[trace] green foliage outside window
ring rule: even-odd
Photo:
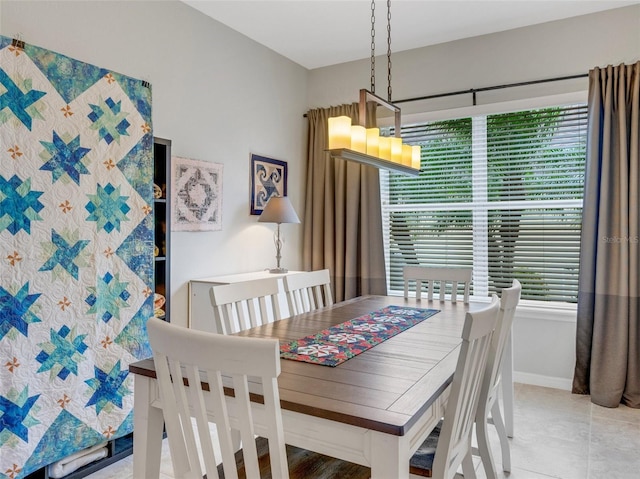
[[[586,106],[571,106],[527,111],[488,116],[479,120],[474,130],[474,120],[470,118],[434,122],[402,128],[403,141],[422,145],[421,173],[416,178],[394,173],[388,174],[389,254],[391,289],[402,289],[401,268],[406,264],[420,264],[436,266],[475,266],[487,263],[488,273],[487,293],[499,292],[516,278],[523,283],[523,299],[575,302],[577,298],[577,284],[586,137]],[[478,248],[478,231],[483,231],[481,239],[486,248]]]

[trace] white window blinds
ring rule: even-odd
[[[426,123],[402,128],[403,141],[422,146],[421,173],[416,177],[384,172],[381,176],[383,196],[383,222],[390,292],[403,290],[402,267],[406,264],[438,266],[473,266],[474,272],[472,295],[483,296],[500,291],[516,278],[523,284],[522,299],[576,302],[586,136],[586,105],[533,110]]]

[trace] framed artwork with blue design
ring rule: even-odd
[[[287,196],[287,162],[253,154],[252,153],[251,158],[250,180],[251,184],[250,189],[250,215],[260,215],[269,199],[273,196]]]

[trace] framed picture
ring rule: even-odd
[[[171,229],[175,231],[209,231],[222,230],[222,178],[223,168],[222,164],[183,158],[172,156],[171,193]]]
[[[260,215],[269,199],[273,196],[287,196],[287,162],[252,154],[250,173],[251,177],[250,196],[250,215]]]

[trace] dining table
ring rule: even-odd
[[[242,331],[235,335],[245,337],[277,338],[282,344],[305,337],[389,306],[431,309],[439,310],[436,314],[334,367],[281,358],[281,372],[278,383],[286,443],[323,454],[370,467],[372,479],[405,479],[409,477],[409,459],[437,424],[443,416],[461,344],[461,336],[466,312],[484,308],[488,303],[417,300],[395,296],[370,296],[352,298],[333,305]],[[134,436],[133,454],[134,478],[155,478],[159,476],[163,430],[162,404],[156,380],[153,358],[130,364],[129,369],[134,375]],[[259,422],[260,402],[256,400],[256,417]]]

